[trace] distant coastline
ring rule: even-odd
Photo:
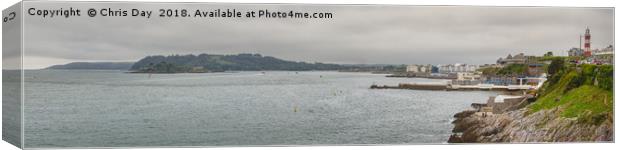
[[[58,69],[79,70],[126,70],[130,69],[134,62],[71,62],[71,63],[59,65],[55,65],[45,68],[46,69]]]
[[[45,69],[75,69],[86,70],[90,69],[101,70],[125,70],[129,73],[168,74],[181,73],[211,73],[231,71],[328,71],[351,72],[366,72],[384,74],[392,74],[402,72],[406,69],[404,65],[375,64],[336,64],[316,62],[311,63],[300,61],[293,61],[285,60],[270,56],[264,56],[260,54],[253,54],[241,53],[243,54],[227,55],[201,54],[197,55],[190,54],[186,55],[175,55],[163,56],[161,55],[147,56],[135,62],[74,62],[66,64],[51,66]]]

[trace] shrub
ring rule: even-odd
[[[598,87],[605,90],[612,91],[613,89],[613,66],[609,65],[603,65],[599,67],[598,73],[596,76],[598,83],[597,87]]]
[[[551,75],[553,75],[559,72],[565,68],[565,66],[564,59],[562,58],[556,57],[558,58],[553,58],[550,65],[548,67],[547,73]]]

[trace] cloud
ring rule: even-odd
[[[234,9],[245,11],[253,10],[323,12],[330,12],[334,14],[332,19],[275,19],[253,18],[162,18],[153,16],[149,19],[134,17],[101,17],[41,18],[34,16],[26,16],[25,23],[26,58],[24,66],[41,67],[55,65],[38,59],[44,58],[51,60],[96,60],[119,61],[137,60],[148,55],[191,54],[207,53],[216,54],[259,53],[289,60],[315,62],[346,63],[411,64],[418,63],[429,64],[454,63],[473,63],[477,64],[492,63],[499,57],[512,53],[523,53],[541,55],[549,50],[555,53],[564,53],[572,47],[578,46],[579,37],[588,25],[592,31],[593,48],[602,48],[613,43],[613,8],[523,7],[426,6],[362,5],[305,5],[227,4],[194,4],[120,3],[76,3],[56,2],[38,3],[28,2],[24,8],[34,7],[38,9],[77,8],[84,10],[91,8],[102,8],[125,9],[137,8],[154,11],[154,15],[159,15],[156,10],[160,8],[185,8],[193,14],[193,10]]]

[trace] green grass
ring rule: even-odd
[[[535,102],[529,106],[530,112],[536,112],[542,109],[549,109],[554,108],[561,105],[561,98],[564,93],[563,90],[569,83],[571,79],[576,77],[578,75],[574,72],[570,72],[563,76],[562,77],[558,82],[558,83],[551,85],[550,86],[548,82],[544,84],[548,84],[543,87],[544,91],[545,89],[543,96],[539,97],[536,102]],[[556,102],[556,99],[560,99],[560,101]]]
[[[538,60],[541,61],[550,61],[556,59],[560,59],[564,60],[569,59],[574,59],[579,57],[569,56],[571,57],[565,56],[544,56],[542,57],[538,57]]]
[[[613,89],[607,84],[613,84],[613,76],[608,75],[613,73],[613,68],[611,69],[607,66],[599,66],[581,65],[581,71],[578,71],[571,69],[561,73],[561,78],[554,83],[545,83],[546,85],[542,87],[541,95],[537,100],[537,101],[528,106],[528,114],[539,111],[543,109],[552,109],[558,107],[560,108],[562,117],[571,118],[575,117],[582,122],[598,124],[610,117],[613,111]],[[594,82],[595,78],[598,82],[596,85]]]
[[[561,116],[569,118],[575,117],[584,116],[588,113],[594,114],[609,113],[613,111],[613,93],[593,86],[585,85],[569,91],[565,94],[551,93],[543,97],[539,98],[536,102],[529,106],[530,111],[534,112],[538,111],[542,109],[549,109],[557,107],[561,107],[562,109]],[[555,99],[558,98],[558,101]]]
[[[483,74],[488,75],[518,75],[527,73],[527,70],[528,66],[524,64],[509,64],[502,68],[497,68],[493,67],[481,69],[479,69]]]
[[[504,67],[498,71],[498,74],[503,75],[510,75],[521,74],[525,74],[527,70],[527,65],[523,64],[511,64]]]

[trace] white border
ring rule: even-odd
[[[343,0],[233,0],[229,1],[225,0],[181,0],[184,2],[211,2],[244,3],[301,3],[324,4],[385,4],[408,5],[465,5],[488,6],[549,6],[572,7],[616,7],[619,2],[612,0],[542,0],[516,0],[512,1],[500,0],[383,0],[385,1],[375,0],[349,1]],[[478,150],[493,149],[520,150],[539,149],[556,150],[577,149],[581,150],[608,149],[615,149],[612,147],[618,147],[618,144],[612,143],[599,143],[595,144],[589,143],[581,144],[568,143],[564,144],[475,144],[453,145],[409,145],[405,146],[401,145],[395,146],[321,146],[299,147],[228,147],[208,148],[215,150],[228,150],[232,149],[237,150],[259,150],[266,149],[305,150],[328,149],[332,150],[337,149],[397,149],[401,150],[408,149],[469,149]],[[20,1],[18,0],[2,0],[0,3],[0,8],[4,9]],[[133,1],[156,2],[176,2],[173,0],[105,0],[108,1]],[[0,147],[1,150],[19,149],[1,140]],[[164,150],[189,149],[187,148],[156,148]],[[145,150],[154,148],[133,148],[130,150]],[[617,20],[618,13],[614,11],[614,19]],[[619,82],[616,80],[613,86],[618,87]],[[614,108],[620,108],[616,100]],[[72,0],[75,1],[97,1],[95,0]],[[618,93],[619,90],[616,87],[614,93]],[[618,123],[615,123],[615,129],[618,129]],[[615,57],[615,62],[618,62],[619,57]],[[620,68],[616,64],[615,71]],[[614,139],[618,139],[617,132]],[[614,43],[617,43],[615,37],[614,35]],[[614,78],[619,77],[615,73]],[[615,112],[615,116],[618,116],[618,112]],[[614,20],[615,29],[617,25]],[[614,30],[615,34],[618,31]]]

